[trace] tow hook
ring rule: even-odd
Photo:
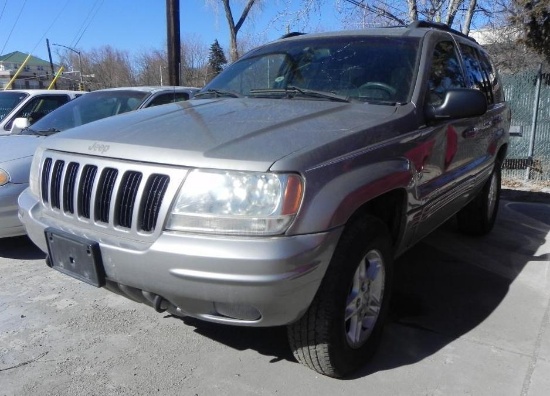
[[[167,309],[162,307],[162,303],[165,301],[164,298],[158,295],[154,296],[153,305],[154,308],[157,312],[162,313],[166,311],[166,310]]]

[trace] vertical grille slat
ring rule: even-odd
[[[50,158],[46,158],[43,165],[42,173],[41,178],[42,200],[45,204],[49,202],[49,184],[51,167],[52,163],[52,159]]]
[[[133,164],[123,161],[116,161],[74,156],[53,152],[43,159],[40,177],[40,192],[45,208],[53,211],[52,216],[63,215],[66,220],[71,218],[79,224],[87,227],[96,226],[112,232],[153,233],[158,226],[162,206],[172,181],[172,176],[177,176],[185,170],[167,170],[165,174],[154,173],[153,165]]]
[[[102,173],[101,179],[100,179],[96,198],[95,207],[96,213],[95,211],[96,220],[106,223],[110,222],[109,221],[109,213],[111,205],[111,201],[113,194],[114,187],[116,180],[118,176],[118,170],[111,168],[105,168]]]
[[[141,173],[133,171],[129,171],[124,174],[120,187],[119,196],[120,198],[117,207],[117,224],[122,227],[131,228],[132,224],[132,219],[134,206],[137,194],[142,177]]]
[[[165,175],[154,174],[150,176],[147,186],[145,189],[146,198],[143,204],[141,212],[140,210],[141,226],[142,230],[149,232],[153,231],[155,227],[163,198],[169,183],[169,177]]]
[[[78,212],[79,216],[89,219],[91,214],[91,206],[92,192],[93,186],[97,172],[97,167],[92,165],[86,165],[83,169],[78,196]]]
[[[79,164],[74,162],[70,162],[68,166],[63,186],[63,210],[69,213],[74,214],[74,200],[76,188],[76,180],[79,168]]]
[[[61,160],[57,160],[54,165],[53,170],[51,177],[50,189],[51,193],[51,203],[52,207],[59,209],[61,208],[60,196],[61,196],[62,175],[65,164],[65,162]]]

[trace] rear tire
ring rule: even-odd
[[[499,205],[501,188],[501,165],[499,161],[495,162],[493,172],[477,196],[470,203],[457,213],[457,221],[459,230],[464,234],[478,236],[488,234],[492,229],[496,219]]]
[[[288,339],[295,357],[298,361],[321,374],[333,377],[342,377],[364,365],[376,350],[388,312],[393,273],[390,235],[384,223],[372,216],[366,216],[346,227],[319,289],[309,309],[299,321],[288,326]]]

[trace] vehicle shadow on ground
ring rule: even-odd
[[[400,258],[395,264],[395,278],[390,317],[378,351],[368,364],[348,379],[360,378],[373,373],[416,363],[434,354],[456,339],[464,335],[482,323],[500,304],[507,295],[510,285],[529,261],[548,260],[548,254],[536,256],[537,249],[544,243],[550,228],[550,205],[502,201],[498,220],[492,234],[476,238],[464,236],[458,232],[452,222],[447,223]],[[246,328],[217,325],[185,317],[184,322],[195,327],[195,332],[238,350],[253,349],[264,355],[273,357],[272,362],[283,360],[295,361],[287,343],[285,328]]]
[[[13,259],[32,260],[45,258],[46,255],[26,236],[6,238],[0,239],[0,257]]]

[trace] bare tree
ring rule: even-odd
[[[206,68],[208,56],[208,48],[201,42],[200,38],[196,36],[187,36],[181,43],[181,60],[180,79],[183,85],[200,87],[205,84],[206,78]],[[135,56],[133,63],[136,82],[140,85],[164,85],[168,82],[167,61],[167,54],[166,49],[151,49],[142,51]]]
[[[452,26],[460,6],[463,2],[463,0],[450,0],[449,3],[447,15],[444,22],[446,24],[449,26]],[[409,0],[409,2],[414,2],[414,0]]]
[[[238,20],[235,21],[232,8],[229,0],[206,0],[206,2],[216,9],[220,2],[223,6],[226,19],[228,24],[230,37],[230,58],[232,62],[239,58],[239,53],[237,41],[237,34],[242,27],[252,8],[255,4],[259,4],[262,0],[246,0],[244,7]]]
[[[465,16],[464,23],[462,30],[464,34],[468,35],[470,30],[471,25],[475,10],[477,6],[477,0],[470,0],[467,11]]]
[[[181,57],[182,61],[182,79],[183,85],[201,87],[206,83],[207,79],[208,47],[196,36],[190,36],[182,41],[182,53]]]
[[[134,57],[134,67],[136,68],[137,74],[136,78],[139,85],[163,85],[167,78],[166,68],[167,66],[167,55],[166,50],[150,50],[146,51],[143,51]]]
[[[511,0],[432,0],[428,1],[420,0],[409,0],[405,2],[401,0],[336,0],[340,3],[342,12],[348,22],[353,19],[354,15],[359,15],[361,19],[360,23],[364,25],[365,16],[357,11],[360,9],[368,11],[368,17],[373,25],[405,25],[416,20],[424,20],[444,23],[466,34],[473,28],[481,28],[495,18],[504,19],[499,16],[507,12]]]
[[[93,50],[88,53],[82,54],[83,63],[87,64],[86,71],[94,75],[94,79],[90,81],[89,86],[91,89],[95,89],[137,85],[136,73],[132,66],[128,52],[117,50],[112,47],[107,45]]]

